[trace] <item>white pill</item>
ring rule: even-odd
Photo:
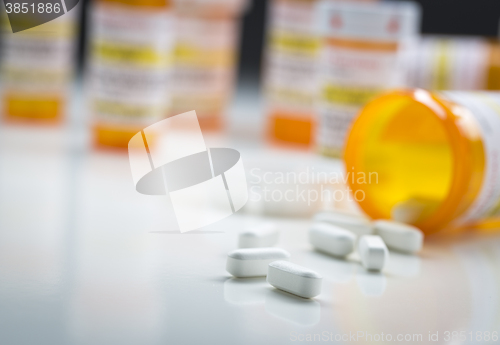
[[[267,279],[268,283],[279,289],[304,298],[311,298],[320,294],[322,285],[322,276],[316,272],[311,270],[289,262],[287,261],[276,261],[269,264]]]
[[[413,197],[403,201],[395,204],[391,210],[391,219],[398,222],[407,223],[414,223],[428,215],[436,209],[440,204],[438,200],[420,197]]]
[[[352,215],[344,213],[332,211],[324,211],[317,214],[312,219],[317,222],[323,222],[331,224],[348,230],[354,233],[359,236],[373,234],[373,228],[369,220],[361,216]]]
[[[252,248],[238,249],[228,253],[226,266],[226,270],[235,277],[248,277],[267,276],[269,262],[270,263],[277,260],[287,260],[290,258],[290,254],[286,251],[280,248],[272,248]]]
[[[412,199],[396,204],[391,210],[391,218],[396,221],[406,223],[411,223],[416,221],[422,216],[424,209],[424,205],[417,201]]]
[[[277,244],[279,237],[279,231],[276,226],[272,223],[266,223],[261,225],[253,227],[245,232],[240,233],[239,237],[238,246],[240,248],[250,248],[271,247]]]
[[[410,253],[416,253],[422,249],[424,234],[417,228],[413,226],[399,222],[382,220],[378,220],[373,223],[376,232],[384,241],[389,248],[403,252]]]
[[[319,222],[312,225],[309,231],[309,241],[316,249],[338,257],[343,257],[353,252],[356,239],[356,235],[350,231],[341,228],[327,223],[323,223]]]
[[[358,250],[361,261],[364,267],[369,270],[382,270],[387,262],[389,255],[387,248],[385,244],[380,236],[372,235],[365,235],[360,238],[358,245]]]

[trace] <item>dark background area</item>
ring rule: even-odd
[[[500,0],[416,0],[421,4],[423,16],[422,21],[422,33],[433,34],[476,35],[495,37],[499,35]],[[267,3],[271,0],[254,0],[250,10],[244,15],[242,25],[242,37],[240,50],[239,79],[245,79],[258,82],[260,76],[262,49],[264,41]],[[83,28],[85,28],[86,11],[90,0],[83,0],[85,10],[82,12]],[[85,38],[85,29],[81,33],[81,43]],[[82,56],[84,44],[80,44]]]

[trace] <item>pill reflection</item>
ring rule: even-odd
[[[297,325],[304,326],[312,326],[316,324],[320,321],[321,306],[318,302],[312,299],[304,299],[279,290],[274,289],[272,290],[268,290],[265,299],[265,309],[269,314]]]
[[[321,272],[325,280],[342,283],[343,282],[348,282],[353,277],[356,266],[354,262],[334,257],[322,252],[315,250],[310,253],[307,257],[305,263],[306,267],[313,267],[319,272]]]
[[[384,274],[379,272],[373,272],[360,268],[357,273],[356,278],[357,283],[363,295],[368,296],[382,296],[386,289],[387,284],[387,280]]]
[[[239,305],[248,305],[264,303],[265,301],[265,294],[269,287],[264,276],[257,278],[230,278],[224,282],[224,298],[226,302]]]
[[[414,277],[418,276],[420,272],[421,260],[418,256],[399,253],[392,251],[390,253],[390,259],[387,266],[385,270],[388,274],[404,277]]]

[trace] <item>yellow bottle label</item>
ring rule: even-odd
[[[365,88],[344,86],[340,85],[329,84],[324,87],[322,96],[325,102],[334,104],[343,105],[363,105],[375,97],[381,92],[381,88]]]
[[[95,42],[92,53],[94,58],[112,63],[126,64],[130,64],[138,66],[153,67],[167,65],[169,54],[159,51],[155,47],[147,46],[143,47],[139,45],[127,43],[119,43],[102,41],[100,42]]]
[[[314,57],[319,53],[320,49],[320,39],[318,36],[305,33],[288,32],[278,31],[271,34],[269,44],[276,50],[284,53],[306,55]]]

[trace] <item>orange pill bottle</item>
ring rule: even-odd
[[[426,234],[456,232],[468,227],[474,227],[488,231],[500,228],[500,93],[451,91],[434,93],[419,89],[389,92],[373,100],[364,107],[353,124],[346,143],[344,155],[346,171],[356,178],[346,179],[357,196],[358,205],[373,219],[392,218],[419,226]],[[371,174],[370,181],[362,177]]]

